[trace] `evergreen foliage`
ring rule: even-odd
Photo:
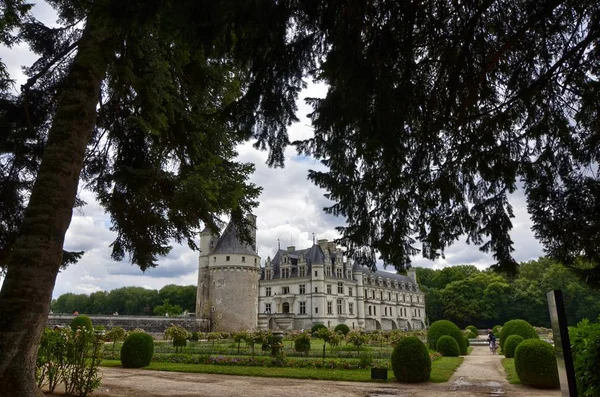
[[[78,316],[72,319],[70,323],[70,326],[73,331],[77,330],[77,328],[84,328],[88,330],[89,331],[93,331],[93,325],[91,320],[88,316],[84,315],[78,315]]]
[[[467,347],[464,335],[463,335],[461,330],[453,323],[447,320],[439,320],[431,324],[427,332],[427,340],[428,346],[432,349],[436,349],[438,339],[445,335],[450,336],[455,339],[459,347],[460,355],[467,355]]]
[[[548,343],[537,339],[526,339],[521,342],[516,349],[514,361],[517,375],[523,385],[539,388],[555,388],[559,387],[559,382],[557,366],[554,347]]]
[[[594,397],[600,395],[600,371],[597,370],[600,368],[600,316],[597,323],[591,323],[589,320],[585,319],[578,323],[576,327],[569,327],[569,334],[574,362],[578,393],[582,397]]]
[[[460,354],[460,349],[458,344],[456,340],[452,337],[448,335],[443,335],[437,340],[436,345],[436,350],[442,354],[442,356],[451,357],[458,357]]]
[[[311,341],[310,343],[311,338],[310,334],[308,332],[304,332],[302,333],[301,333],[296,337],[294,341],[294,345],[295,351],[299,352],[304,353],[307,355],[311,348]]]
[[[416,337],[406,337],[399,340],[393,351],[391,358],[391,363],[395,378],[401,382],[413,383],[418,382],[425,382],[429,380],[431,372],[431,360],[426,346]]]
[[[475,334],[476,335],[478,334],[478,330],[475,326],[471,325],[468,326],[464,329],[467,330]]]
[[[324,324],[320,323],[315,323],[317,324],[313,324],[313,325],[311,328],[311,333],[312,335],[316,335],[316,334],[319,330],[323,328],[327,328]]]
[[[514,334],[509,336],[506,340],[504,345],[502,345],[502,351],[504,354],[506,358],[514,358],[515,351],[518,346],[524,339],[521,335]]]
[[[478,334],[471,331],[469,331],[466,336],[469,339],[476,339],[478,336]]]
[[[350,328],[345,324],[339,324],[334,328],[334,332],[341,332],[344,336],[345,337],[350,332]]]
[[[150,364],[154,351],[154,342],[151,336],[142,332],[133,332],[128,335],[123,344],[120,357],[123,367],[128,368],[141,368]]]
[[[524,320],[519,319],[515,319],[509,321],[504,324],[501,330],[500,335],[500,346],[503,348],[508,337],[512,335],[519,335],[525,339],[539,339],[537,333],[533,327],[529,323]]]

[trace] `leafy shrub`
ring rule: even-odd
[[[458,357],[460,352],[459,346],[456,340],[452,337],[448,335],[442,335],[437,341],[436,346],[436,350],[442,354],[442,356],[453,357]]]
[[[113,342],[113,345],[112,349],[114,353],[115,346],[117,342],[124,339],[126,334],[125,330],[121,327],[115,326],[105,334],[105,338],[108,340]]]
[[[441,336],[446,335],[453,337],[457,342],[459,346],[460,354],[465,356],[467,353],[467,347],[465,339],[462,332],[455,324],[450,321],[446,320],[439,320],[430,325],[427,335],[427,340],[428,344],[431,349],[436,349],[437,341]]]
[[[371,351],[364,351],[360,353],[359,358],[359,363],[361,367],[366,368],[371,367],[372,364],[374,360],[374,357]]]
[[[334,332],[340,332],[345,336],[350,332],[350,328],[345,324],[339,324],[334,328]]]
[[[187,344],[188,333],[186,329],[181,326],[172,324],[170,327],[165,330],[164,334],[165,340],[173,340],[173,345],[176,349],[176,354],[180,348],[185,347]]]
[[[511,335],[506,339],[505,346],[504,344],[502,350],[506,358],[514,358],[515,351],[517,347],[524,339],[522,336],[514,334],[515,335]]]
[[[200,339],[200,333],[195,331],[190,333],[190,341],[194,342],[198,342]]]
[[[71,330],[76,331],[78,327],[83,329],[84,328],[88,330],[93,331],[93,325],[91,320],[88,316],[84,315],[79,315],[71,320],[70,324]]]
[[[475,326],[471,325],[470,325],[465,328],[465,329],[475,334],[476,335],[478,335],[478,330]]]
[[[363,331],[350,331],[346,336],[346,340],[349,344],[350,343],[356,347],[357,351],[360,351],[361,346],[367,343],[367,338]]]
[[[429,380],[431,372],[431,360],[426,346],[417,337],[407,337],[400,340],[394,349],[391,358],[392,369],[397,380],[401,382],[424,382]]]
[[[150,364],[154,351],[154,343],[152,337],[145,333],[139,333],[130,333],[126,339],[121,349],[121,362],[124,368],[141,368]]]
[[[501,330],[500,335],[500,345],[503,349],[507,338],[511,335],[519,335],[526,339],[539,339],[539,338],[535,330],[527,321],[519,319],[514,319],[516,320],[511,320],[505,323]]]
[[[469,331],[466,337],[469,339],[477,339],[478,335],[479,334]]]
[[[318,330],[323,328],[327,328],[324,324],[320,323],[317,323],[313,325],[311,329],[311,334],[315,335],[318,331]]]
[[[467,337],[463,338],[465,339],[466,346],[468,347],[470,346],[470,342],[468,338]]]
[[[492,333],[498,337],[502,328],[503,327],[499,325],[495,325],[492,329]]]
[[[295,351],[302,353],[306,354],[307,355],[311,348],[311,343],[310,341],[311,337],[309,333],[307,332],[303,332],[296,336],[296,337],[294,341],[294,345]]]
[[[559,386],[559,381],[556,361],[554,347],[548,343],[537,339],[526,339],[521,342],[516,349],[514,361],[515,369],[520,381],[524,385],[540,388],[555,388]]]
[[[600,371],[597,370],[600,368],[600,323],[592,323],[585,319],[577,324],[577,327],[569,327],[569,333],[573,357],[579,395],[582,397],[594,397],[600,395]]]

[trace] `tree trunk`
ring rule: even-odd
[[[48,137],[39,171],[34,185],[19,237],[14,246],[8,263],[6,276],[0,295],[0,396],[13,396],[26,397],[43,395],[35,384],[35,366],[40,339],[47,320],[52,293],[62,258],[64,236],[69,226],[86,148],[96,121],[96,108],[100,94],[100,88],[107,69],[107,42],[110,30],[88,18],[79,46],[78,51],[61,91],[56,112]]]

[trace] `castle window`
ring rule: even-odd
[[[388,292],[388,299],[390,302],[392,298],[391,297],[391,293]]]
[[[316,278],[317,276],[318,278],[318,272],[316,271],[314,273]]]
[[[399,298],[398,294],[394,294],[396,295],[396,302],[400,301],[399,300]]]
[[[383,315],[387,316],[387,307],[384,307],[384,312],[385,314]]]
[[[348,303],[349,315],[353,315],[353,303],[351,302]]]
[[[327,303],[327,314],[333,314],[332,309],[332,302],[330,301],[328,302]]]
[[[383,300],[383,292],[380,291],[380,300]]]
[[[265,313],[270,314],[271,312],[271,303],[266,303],[265,306]]]
[[[303,266],[302,265],[299,269],[299,277],[305,277],[306,273],[306,268]]]
[[[318,293],[318,287],[315,287],[315,293]]]
[[[406,302],[406,295],[404,294],[402,295],[403,299],[403,302]]]
[[[226,256],[226,261],[230,261],[230,256]]]
[[[315,314],[318,314],[318,307],[315,307]]]
[[[299,314],[306,314],[306,302],[300,302],[299,307]]]
[[[245,256],[242,256],[242,260],[240,260],[244,263],[246,260]]]
[[[267,280],[271,280],[272,278],[272,272],[271,270],[267,270],[266,273],[265,279]]]
[[[266,291],[265,292],[266,296],[271,296],[272,291],[271,288],[272,287],[266,287]]]
[[[254,258],[254,264],[257,264],[257,258]]]
[[[306,293],[306,285],[304,284],[300,284],[299,287],[299,292],[302,296],[303,295]]]
[[[327,287],[327,294],[331,294],[332,292],[332,288],[330,284],[328,284]]]
[[[289,294],[289,287],[282,287],[282,294]]]
[[[342,301],[343,300],[339,299],[337,301],[337,312],[338,314],[342,314],[343,313],[342,310]]]
[[[375,299],[375,290],[372,290],[372,299]]]
[[[348,294],[351,298],[353,295],[353,290],[350,286],[348,289]]]
[[[215,263],[217,258],[215,257],[213,257],[213,262]]]
[[[373,315],[377,316],[376,315],[376,308],[377,307],[373,306]]]
[[[343,294],[343,284],[344,283],[340,282],[338,284],[338,292],[339,294]]]
[[[342,278],[342,275],[343,273],[341,268],[337,268],[336,271],[336,275],[338,278]]]
[[[368,310],[369,315],[372,315],[372,307],[370,306],[369,305]]]
[[[325,276],[327,277],[331,277],[331,267],[329,266],[327,266],[325,270]]]

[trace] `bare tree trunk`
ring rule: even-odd
[[[0,295],[0,396],[13,396],[26,397],[43,395],[35,384],[35,366],[40,338],[47,321],[52,292],[61,262],[65,234],[69,226],[86,148],[96,121],[96,108],[100,94],[101,83],[106,73],[108,28],[92,22],[89,18],[80,42],[78,51],[61,91],[57,109],[23,223],[8,264],[6,276]]]

